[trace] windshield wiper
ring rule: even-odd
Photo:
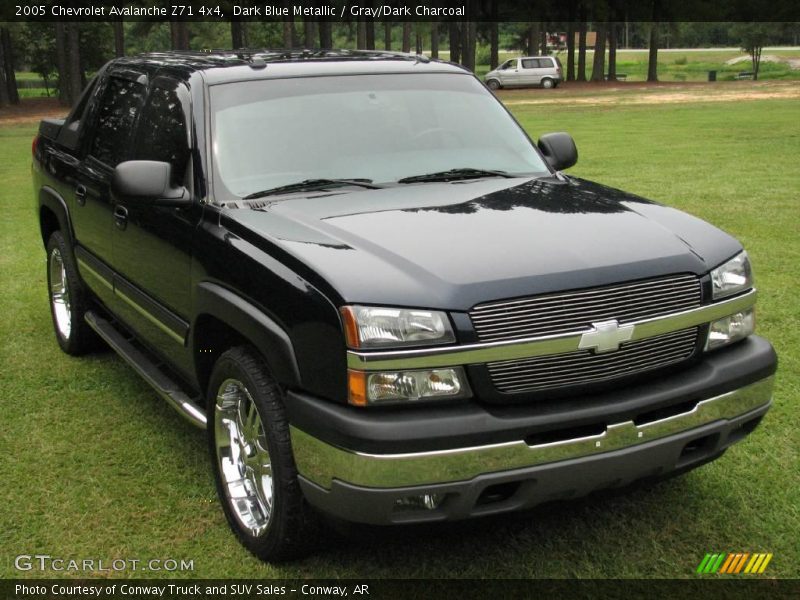
[[[318,190],[331,187],[350,186],[357,186],[372,189],[379,189],[382,187],[372,184],[372,180],[363,178],[347,179],[328,179],[319,178],[315,179],[309,179],[294,183],[267,189],[249,194],[243,197],[244,200],[254,199],[274,195],[294,192]]]
[[[443,182],[486,177],[500,177],[511,178],[515,176],[505,171],[468,168],[458,168],[437,172],[407,177],[398,180],[398,183],[435,182]]]

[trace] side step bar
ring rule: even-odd
[[[202,429],[206,429],[207,421],[204,410],[200,407],[171,379],[163,372],[142,352],[135,347],[107,320],[101,317],[92,311],[86,311],[85,320],[100,337],[107,343],[165,400],[180,414],[194,425]]]

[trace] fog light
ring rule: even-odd
[[[710,324],[707,340],[705,346],[705,350],[712,350],[732,343],[743,339],[750,335],[754,332],[755,322],[755,312],[753,307],[715,321]]]
[[[395,510],[435,510],[441,505],[445,495],[441,494],[421,494],[397,499],[395,503]]]
[[[349,383],[350,387],[350,403],[358,405],[384,404],[425,400],[466,398],[471,395],[464,372],[461,367],[439,369],[365,373],[361,371],[350,371]]]

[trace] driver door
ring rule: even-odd
[[[132,324],[141,337],[155,350],[190,372],[191,365],[186,348],[191,310],[191,272],[193,235],[201,216],[202,207],[198,201],[186,208],[162,207],[114,199],[113,253],[116,291],[123,300],[124,320]],[[189,91],[183,83],[160,76],[151,82],[146,102],[139,118],[133,140],[132,160],[149,160],[169,162],[172,167],[172,184],[185,186],[192,191],[191,145],[189,124],[190,110]]]

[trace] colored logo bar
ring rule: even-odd
[[[701,574],[760,574],[765,572],[767,566],[773,557],[773,553],[754,553],[742,552],[740,553],[707,553],[696,569],[696,573]]]

